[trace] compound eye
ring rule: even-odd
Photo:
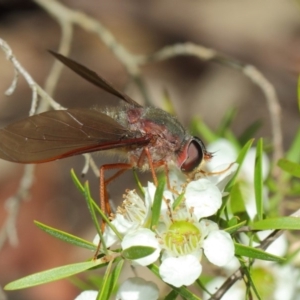
[[[203,159],[205,149],[202,142],[199,140],[194,138],[190,143],[188,146],[186,154],[187,154],[187,157],[181,166],[181,171],[186,172],[190,172],[192,171],[199,166]]]

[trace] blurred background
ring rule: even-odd
[[[257,67],[275,87],[282,109],[282,125],[284,136],[284,148],[288,148],[299,126],[299,115],[296,92],[300,61],[300,9],[298,1],[264,0],[191,1],[175,2],[170,0],[160,1],[117,0],[101,1],[66,0],[60,2],[72,9],[81,11],[100,21],[132,54],[150,54],[167,45],[185,42],[191,42],[212,48],[234,58]],[[85,160],[81,156],[38,165],[32,192],[22,204],[17,220],[18,246],[12,246],[6,241],[0,253],[0,286],[34,272],[86,259],[92,255],[84,250],[78,250],[45,234],[34,226],[33,219],[90,240],[95,234],[83,197],[73,185],[69,174],[72,167],[80,174]],[[237,114],[233,124],[234,133],[239,136],[252,122],[261,121],[262,125],[256,136],[269,139],[271,135],[270,120],[264,95],[260,89],[238,71],[212,62],[204,62],[192,57],[179,57],[162,62],[149,64],[141,69],[152,104],[161,106],[163,92],[167,89],[179,119],[187,128],[193,116],[200,117],[211,129],[216,129],[222,118],[230,108],[237,108]],[[53,18],[32,1],[22,0],[0,0],[0,37],[9,44],[18,60],[39,85],[43,85],[54,59],[46,49],[57,50],[61,35],[60,27]],[[96,36],[76,26],[70,56],[105,77],[117,87],[125,91],[138,102],[143,103],[143,99],[139,91],[129,79],[124,67]],[[115,105],[119,102],[65,69],[53,97],[65,107],[89,107],[106,105],[110,103]],[[1,128],[13,121],[27,116],[30,108],[31,92],[24,80],[20,78],[17,90],[10,98],[4,95],[13,78],[13,67],[5,58],[4,53],[0,52],[0,123]],[[10,292],[0,297],[11,300],[60,299],[73,299],[79,291],[67,280],[16,292]],[[7,215],[6,200],[16,192],[24,166],[0,161],[0,226],[4,225]],[[114,181],[110,190],[111,199],[120,199],[125,188],[134,188],[132,171]],[[99,180],[90,172],[86,177],[90,182],[94,199],[98,199]],[[98,165],[116,160],[112,157],[94,156]],[[141,177],[146,184],[147,174]]]

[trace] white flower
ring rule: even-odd
[[[218,266],[223,266],[225,265],[233,258],[234,254],[234,245],[231,238],[230,234],[224,231],[218,230],[214,231],[212,231],[204,241],[203,243],[203,247],[205,255],[209,260],[209,261]],[[222,251],[219,250],[222,249]]]
[[[144,266],[146,266],[150,264],[155,262],[158,258],[160,253],[160,248],[159,243],[156,237],[154,231],[153,233],[150,229],[144,228],[139,228],[138,230],[132,231],[125,235],[123,241],[122,239],[121,245],[123,250],[127,249],[133,246],[147,246],[152,247],[156,249],[153,253],[145,257],[139,259],[135,259],[134,262],[139,265]]]
[[[155,194],[155,187],[153,183],[149,183],[147,188],[145,188],[145,199],[143,199],[139,196],[135,190],[127,190],[122,205],[118,207],[113,219],[111,222],[115,227],[122,237],[123,236],[130,231],[146,226],[149,222],[151,212],[152,198],[153,190]],[[110,247],[120,241],[113,230],[107,224],[104,233],[104,240],[107,247]],[[99,243],[99,237],[100,236],[96,235],[93,241],[94,245]]]
[[[190,182],[187,186],[185,192],[186,204],[188,208],[193,208],[193,212],[197,217],[199,219],[205,217],[211,216],[211,215],[215,214],[220,207],[222,203],[222,195],[219,189],[207,179],[202,178],[195,181]]]
[[[96,300],[98,293],[97,291],[91,290],[87,290],[82,292],[80,292],[82,293],[78,295],[74,300]]]
[[[135,278],[130,278],[123,282],[120,287],[116,296],[116,300],[154,300],[158,299],[159,295],[159,291],[157,285],[154,283],[143,279],[138,277],[133,277]]]
[[[160,245],[164,251],[161,258],[162,262],[159,271],[160,275],[164,281],[174,286],[179,287],[183,285],[191,285],[200,275],[202,270],[201,261],[202,253],[204,248],[205,254],[209,261],[218,266],[227,264],[234,257],[234,246],[229,234],[219,230],[217,224],[208,220],[204,220],[198,221],[196,216],[185,208],[181,207],[172,215],[168,221],[166,217],[163,218],[165,225],[160,227],[158,233],[161,239]],[[224,252],[220,256],[220,249]]]
[[[222,205],[222,193],[226,184],[234,174],[238,165],[231,163],[216,167],[217,173],[212,175],[208,174],[203,178],[188,182],[183,182],[182,174],[170,172],[172,190],[165,189],[163,193],[163,199],[158,222],[155,227],[150,228],[152,217],[152,207],[156,190],[155,184],[151,183],[144,189],[145,195],[144,200],[134,191],[127,191],[122,206],[118,208],[112,222],[122,237],[122,241],[119,241],[116,235],[107,225],[104,235],[106,244],[109,247],[117,242],[123,251],[132,247],[145,246],[152,247],[156,250],[148,256],[132,260],[133,264],[144,266],[151,264],[160,259],[159,274],[165,282],[177,287],[192,284],[200,275],[202,270],[201,261],[204,252],[209,261],[219,266],[225,265],[234,255],[234,246],[229,234],[219,230],[218,225],[213,222],[202,218],[214,215]],[[182,192],[181,202],[173,206],[174,202]],[[224,252],[216,258],[216,249]]]
[[[183,285],[187,285],[188,286],[194,283],[195,281],[200,275],[202,271],[202,267],[198,260],[195,256],[191,255],[184,255],[186,256],[174,257],[169,257],[164,259],[159,269],[160,275],[163,280],[164,281],[176,287],[179,287]]]

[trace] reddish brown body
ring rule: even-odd
[[[199,138],[190,136],[176,118],[161,109],[153,107],[143,107],[128,96],[117,90],[94,72],[68,58],[56,53],[50,52],[59,60],[78,74],[92,83],[123,100],[122,104],[117,107],[108,107],[100,111],[93,109],[74,109],[50,111],[29,117],[9,125],[0,131],[0,158],[10,161],[21,163],[40,163],[80,154],[111,149],[119,149],[120,153],[125,154],[126,164],[121,165],[126,168],[133,167],[145,170],[150,168],[155,177],[154,169],[160,166],[173,164],[185,172],[191,172],[198,167],[203,159],[210,158],[211,154],[206,151],[203,143]],[[107,165],[107,169],[112,168]]]

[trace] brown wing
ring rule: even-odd
[[[27,118],[9,125],[0,131],[0,158],[13,162],[26,163],[38,163],[50,161],[83,153],[98,151],[130,145],[143,145],[149,142],[148,136],[143,136],[138,132],[130,131],[122,126],[113,119],[106,115],[95,110],[81,109],[63,110],[49,111],[36,115]]]
[[[53,51],[49,50],[49,52],[61,62],[72,70],[80,76],[93,84],[118,97],[122,99],[128,103],[136,107],[143,107],[135,101],[130,97],[124,93],[121,92],[116,89],[108,82],[102,78],[97,74],[93,71],[78,63],[73,60]]]

